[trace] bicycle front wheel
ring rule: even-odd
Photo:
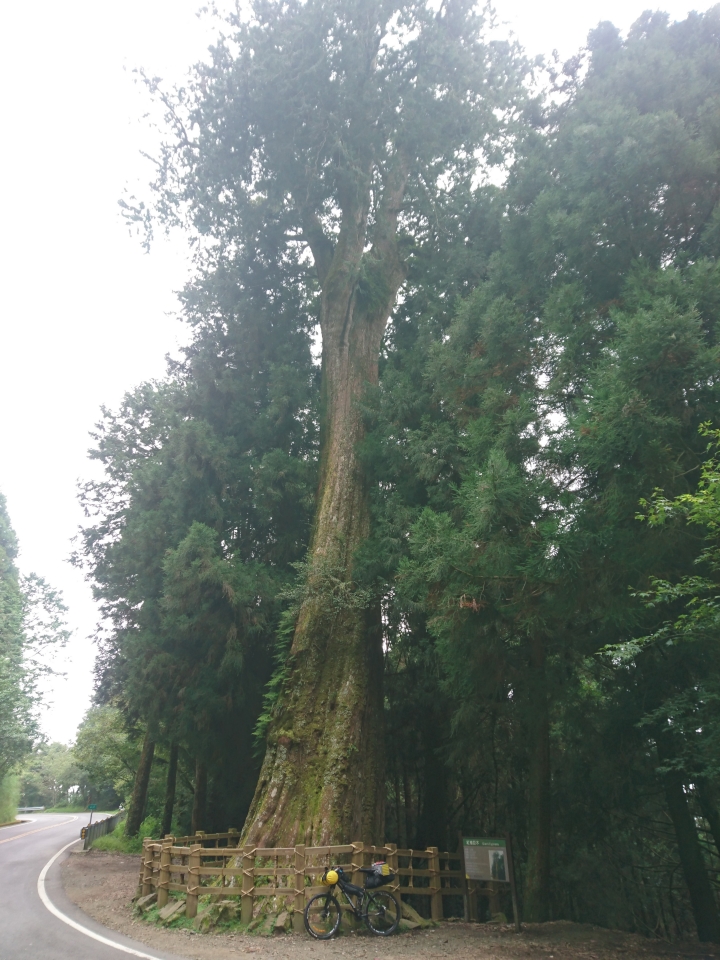
[[[304,913],[304,921],[307,932],[316,939],[323,940],[330,939],[336,932],[340,924],[341,916],[340,906],[334,896],[329,893],[316,894],[308,903]]]
[[[368,927],[373,933],[384,936],[388,936],[395,932],[400,922],[401,912],[399,904],[395,897],[389,891],[379,890],[368,894],[366,921]]]

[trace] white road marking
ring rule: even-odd
[[[38,893],[44,905],[52,914],[75,930],[103,944],[144,960],[162,960],[159,957],[142,952],[113,941],[83,926],[64,914],[51,902],[45,889],[45,880],[49,870],[58,858],[68,849],[80,840],[73,841],[62,848],[49,860],[40,873],[37,884]]]
[[[59,823],[52,824],[38,829],[29,831],[9,837],[0,841],[0,844],[10,842],[44,830],[51,829],[77,820],[78,816],[74,816]]]

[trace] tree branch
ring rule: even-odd
[[[400,266],[397,251],[397,221],[403,202],[409,174],[409,164],[403,152],[399,150],[390,171],[381,172],[383,183],[383,192],[378,208],[372,247],[370,253],[371,258],[380,261],[395,260]]]
[[[314,211],[306,210],[302,212],[302,221],[303,237],[310,248],[314,261],[320,283],[323,284],[331,266],[334,250],[334,244],[325,234],[320,219]]]

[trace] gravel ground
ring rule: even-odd
[[[337,957],[371,960],[439,960],[446,957],[455,960],[615,960],[657,960],[661,958],[680,957],[695,960],[720,960],[720,948],[696,943],[670,944],[610,930],[560,921],[552,923],[524,925],[522,934],[516,934],[513,928],[491,924],[444,923],[432,930],[397,934],[385,940],[365,932],[319,943],[304,935],[275,935],[269,938],[227,934],[200,934],[185,930],[161,929],[133,917],[131,903],[139,872],[139,858],[126,855],[92,851],[70,855],[63,865],[63,884],[68,897],[93,918],[108,927],[152,947],[161,948],[195,960],[233,960],[241,955],[252,954],[259,960],[327,960]]]

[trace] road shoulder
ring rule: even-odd
[[[554,923],[526,926],[520,936],[512,928],[488,924],[444,923],[435,930],[396,935],[386,940],[365,935],[342,937],[342,954],[349,958],[371,957],[386,960],[417,960],[447,958],[455,960],[527,960],[528,955],[552,956],[554,960],[656,960],[674,957],[720,959],[720,947],[696,943],[670,944],[616,931],[559,921]],[[235,960],[239,954],[255,954],[259,960],[316,960],[321,954],[336,955],[339,942],[318,943],[303,935],[276,935],[268,939],[238,934],[201,934],[186,930],[162,929],[134,917],[131,903],[138,881],[140,857],[125,854],[91,851],[87,853],[73,853],[62,863],[62,881],[67,898],[100,924],[155,949],[201,960]]]

